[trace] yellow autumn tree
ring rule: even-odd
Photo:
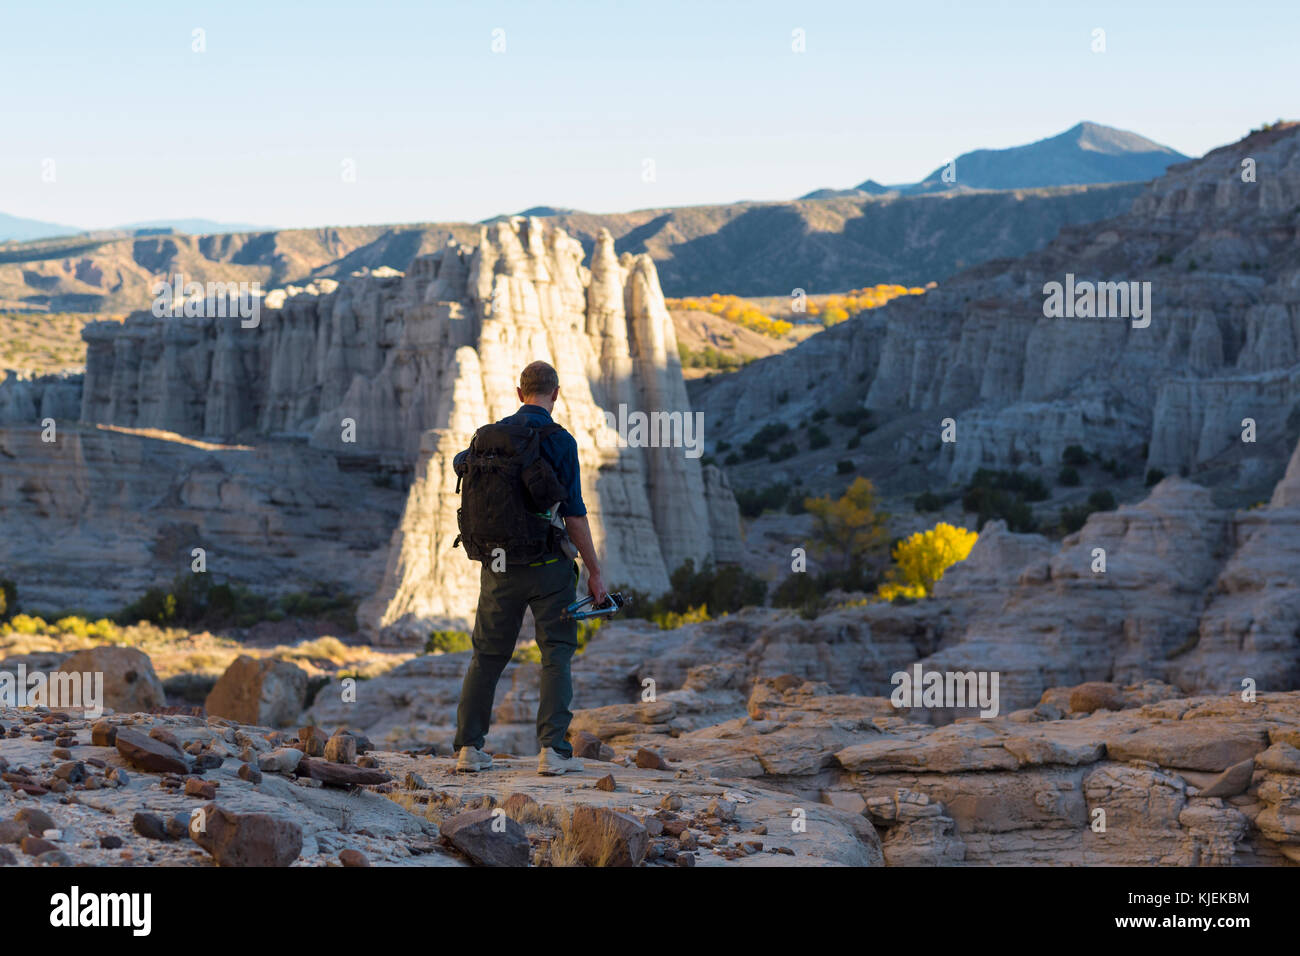
[[[978,536],[976,532],[940,522],[933,528],[916,533],[897,543],[891,553],[896,565],[891,570],[890,579],[877,590],[883,600],[892,600],[897,597],[918,599],[930,596],[935,583],[941,579],[948,568],[967,558]]]
[[[833,500],[828,496],[805,499],[804,506],[814,520],[813,543],[834,563],[844,570],[857,570],[871,554],[881,550],[889,538],[886,523],[887,515],[879,510],[875,488],[870,480],[859,475],[840,499]]]

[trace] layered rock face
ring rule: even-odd
[[[161,318],[138,312],[122,323],[96,322],[85,329],[89,353],[80,410],[82,422],[163,431],[216,443],[238,441],[269,450],[289,438],[348,462],[415,472],[404,514],[393,532],[382,584],[361,607],[363,625],[422,641],[432,626],[467,627],[476,601],[478,567],[451,546],[457,532],[454,458],[479,426],[514,412],[519,370],[539,358],[558,369],[562,394],[554,416],[579,442],[584,494],[609,581],[651,592],[666,590],[669,573],[684,561],[732,560],[739,551],[738,513],[724,475],[699,465],[699,429],[681,378],[675,335],[650,258],[615,255],[609,233],[600,236],[587,269],[579,242],[533,218],[484,226],[477,247],[449,244],[433,255],[416,259],[407,275],[384,269],[339,283],[324,279],[313,287],[268,294],[256,323],[233,317]],[[609,426],[639,414],[666,424],[645,436],[649,447]],[[13,400],[26,411],[38,400],[35,392]],[[40,401],[60,399],[47,389]]]
[[[374,590],[382,581],[387,541],[404,505],[400,490],[377,487],[366,474],[341,469],[335,455],[287,442],[250,446],[212,445],[161,432],[133,433],[58,421],[53,442],[45,442],[41,426],[0,429],[0,569],[18,585],[22,606],[35,612],[79,609],[96,615],[116,613],[152,586],[169,586],[176,577],[191,573],[195,548],[202,548],[208,573],[274,592],[306,591],[323,582],[347,593]]]
[[[1249,459],[1264,459],[1278,476],[1300,428],[1300,276],[1294,260],[1295,210],[1300,203],[1300,128],[1293,125],[1258,133],[1191,163],[1179,164],[1144,189],[1126,214],[1097,223],[1065,227],[1045,249],[1018,259],[991,262],[964,272],[922,297],[908,297],[739,372],[705,393],[706,410],[747,406],[728,439],[742,438],[773,418],[793,424],[830,397],[817,386],[826,383],[826,358],[833,355],[839,392],[889,416],[926,411],[926,422],[897,443],[900,456],[926,451],[951,481],[963,480],[978,468],[1057,464],[1070,443],[1115,455],[1147,445],[1147,466],[1173,472],[1224,463],[1249,469]],[[1137,283],[1150,283],[1149,325],[1138,316],[1050,318],[1045,315],[1046,283],[1066,283],[1069,275],[1077,281]],[[940,444],[940,421],[950,416],[957,421],[956,442]],[[1242,443],[1243,418],[1256,421],[1257,443]]]

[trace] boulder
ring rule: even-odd
[[[574,809],[566,837],[570,842],[577,857],[587,866],[605,866],[632,867],[640,865],[645,857],[649,841],[645,826],[630,815],[607,808],[582,805]]]
[[[294,722],[304,708],[308,676],[301,668],[289,662],[270,658],[258,659],[242,654],[227,669],[206,699],[205,706],[207,713],[247,724],[270,727],[284,727]]]
[[[489,866],[528,866],[530,845],[521,825],[504,813],[494,809],[484,808],[459,813],[443,823],[440,828],[441,838],[480,865]]]
[[[1133,733],[1110,736],[1106,740],[1107,753],[1115,760],[1144,760],[1167,767],[1206,771],[1222,771],[1253,757],[1268,746],[1267,732],[1262,728],[1209,718],[1162,723]]]
[[[213,803],[207,805],[191,819],[189,831],[192,838],[222,866],[249,867],[283,867],[289,865],[301,855],[303,844],[302,827],[293,820],[265,813],[236,813]]]
[[[146,771],[157,773],[187,773],[190,768],[189,761],[184,753],[167,743],[128,727],[120,727],[115,738],[115,746],[123,758],[133,766]]]
[[[121,712],[140,712],[166,706],[165,692],[148,655],[133,647],[105,645],[77,651],[58,665],[58,672],[69,674],[103,673],[103,695],[102,706]]]

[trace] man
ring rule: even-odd
[[[548,776],[583,770],[566,737],[572,715],[569,708],[572,698],[570,663],[577,646],[577,623],[562,614],[574,599],[578,573],[577,563],[562,553],[558,541],[537,560],[518,564],[483,560],[478,607],[472,639],[473,655],[464,680],[458,708],[456,742],[459,771],[475,772],[491,768],[493,759],[482,750],[489,727],[496,685],[512,655],[527,607],[532,607],[541,659],[540,694],[536,731],[541,748],[537,772]],[[590,592],[599,606],[608,598],[595,553],[582,495],[576,441],[568,432],[553,423],[551,415],[559,395],[558,375],[551,365],[537,360],[523,369],[517,393],[523,407],[497,424],[539,428],[538,454],[552,469],[564,496],[558,511],[568,535],[588,571]],[[457,475],[465,474],[470,449],[455,456]]]

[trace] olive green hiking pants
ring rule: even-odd
[[[573,714],[569,709],[572,699],[570,664],[577,647],[577,622],[563,619],[563,610],[574,601],[578,574],[576,562],[562,556],[537,565],[512,565],[502,572],[494,572],[485,561],[481,571],[481,588],[472,640],[473,655],[464,679],[457,714],[457,730],[454,744],[457,750],[466,745],[482,749],[489,727],[497,683],[515,649],[526,608],[532,607],[541,659],[540,694],[537,717],[537,737],[542,748],[548,746],[564,756],[572,757],[572,747],[565,737]]]

